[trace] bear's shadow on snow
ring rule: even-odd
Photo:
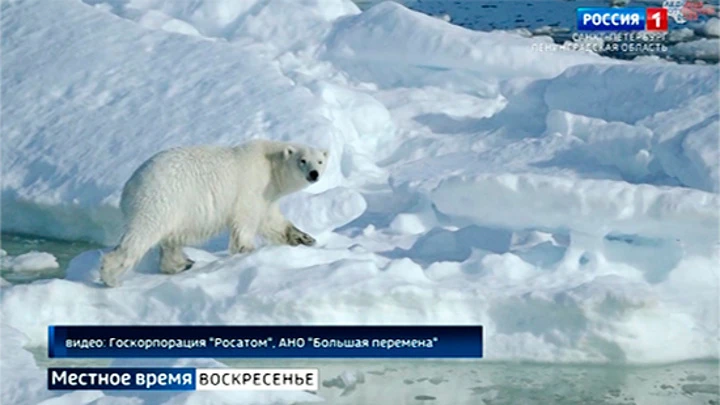
[[[410,249],[403,249],[399,248],[379,253],[384,256],[393,259],[409,258],[424,267],[437,262],[462,262],[468,259],[476,249],[502,255],[510,250],[513,235],[512,231],[472,225],[454,231],[438,228],[433,229],[418,239]]]
[[[220,252],[228,250],[229,238],[229,231],[224,231],[219,234],[196,246],[192,246],[210,252]]]

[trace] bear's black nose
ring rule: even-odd
[[[314,170],[313,170],[309,172],[308,177],[309,175],[309,180],[313,182],[317,181],[319,175],[318,171]]]

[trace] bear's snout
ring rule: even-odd
[[[309,172],[308,176],[308,180],[311,182],[315,182],[318,180],[319,174],[317,170],[313,170]]]

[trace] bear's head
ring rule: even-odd
[[[287,146],[283,153],[285,159],[289,164],[298,181],[312,184],[318,181],[325,170],[329,154],[327,150],[295,146]]]

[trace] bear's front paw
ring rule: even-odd
[[[287,235],[288,244],[292,246],[304,245],[308,246],[312,246],[317,242],[313,237],[293,226],[289,227],[288,226]]]
[[[229,248],[229,250],[230,254],[234,255],[235,254],[242,254],[249,253],[255,250],[255,249],[254,245],[246,244],[237,244],[239,245],[234,245]]]

